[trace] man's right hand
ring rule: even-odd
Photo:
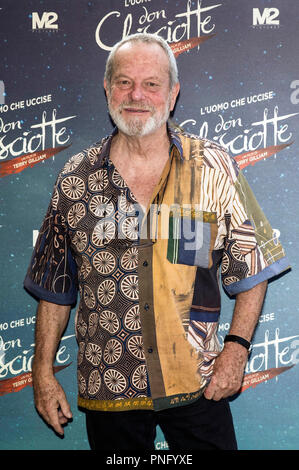
[[[37,410],[43,418],[58,434],[63,435],[64,431],[62,426],[72,418],[72,414],[64,392],[62,388],[56,379],[53,372],[53,365],[57,349],[63,333],[67,325],[71,308],[70,306],[60,305],[41,300],[38,307],[36,320],[35,337],[35,353],[33,363],[33,383],[35,403]]]
[[[68,422],[68,420],[72,418],[72,415],[70,407],[63,389],[56,379],[54,375],[43,376],[35,372],[33,375],[33,381],[35,405],[39,413],[48,424],[60,435],[64,435],[64,430],[62,426]]]

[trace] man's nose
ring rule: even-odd
[[[138,101],[143,100],[145,96],[144,95],[144,91],[142,87],[142,84],[134,83],[130,93],[133,101]]]

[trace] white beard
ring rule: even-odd
[[[122,115],[123,104],[117,109],[112,108],[111,103],[108,97],[108,106],[109,112],[111,117],[118,129],[126,135],[131,136],[144,136],[154,132],[159,128],[165,123],[167,122],[170,112],[170,94],[165,107],[164,112],[159,115],[156,114],[155,108],[147,106],[143,107],[150,110],[153,114],[145,122],[137,116],[125,120]],[[139,103],[137,107],[143,109]]]

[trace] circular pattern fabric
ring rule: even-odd
[[[85,350],[85,355],[86,359],[90,362],[95,366],[99,365],[100,361],[101,361],[102,353],[101,347],[99,345],[92,343],[88,343]]]
[[[140,315],[139,310],[139,304],[136,304],[127,311],[124,318],[124,324],[127,329],[132,331],[136,331],[140,329],[141,327]]]
[[[95,369],[90,373],[88,383],[88,393],[91,395],[96,395],[98,392],[101,386],[101,377],[99,371],[96,369]]]
[[[127,343],[129,352],[135,357],[138,359],[143,360],[145,359],[142,337],[141,335],[134,335],[129,338],[129,339]]]
[[[94,245],[100,247],[110,243],[115,237],[116,230],[115,223],[111,221],[102,220],[97,223],[97,224],[94,229],[92,235],[91,240]]]
[[[108,175],[106,170],[105,169],[101,169],[89,175],[88,180],[88,187],[92,192],[101,191],[107,187],[108,183]]]
[[[90,273],[92,269],[91,265],[87,257],[83,255],[82,256],[82,264],[79,271],[80,275],[84,281],[87,278]]]
[[[76,231],[74,236],[72,240],[72,242],[76,247],[79,252],[83,252],[87,245],[88,239],[87,235],[85,232],[81,231]]]
[[[78,358],[77,356],[78,361],[78,365],[80,365],[82,363],[83,359],[84,352],[85,348],[85,343],[86,342],[82,341],[79,343],[78,352]]]
[[[127,381],[125,376],[121,372],[116,370],[117,369],[107,369],[104,374],[104,382],[107,387],[112,393],[119,394],[123,392],[127,387]]]
[[[67,220],[71,228],[76,228],[78,224],[81,220],[86,214],[86,210],[85,205],[81,202],[77,203],[76,203],[70,207],[70,208],[67,215]]]
[[[103,275],[107,275],[111,274],[114,270],[116,266],[116,258],[111,252],[107,251],[103,251],[96,253],[93,258],[93,264],[96,269],[99,273]]]
[[[123,221],[121,225],[121,231],[124,236],[130,240],[134,240],[134,241],[138,239],[138,218],[134,216],[135,217],[126,217]]]
[[[83,320],[81,316],[80,316],[77,321],[76,324],[76,328],[83,338],[85,336],[87,329],[87,325],[85,321]]]
[[[92,213],[97,217],[109,217],[114,211],[114,205],[107,197],[100,195],[96,195],[91,198],[89,205],[89,208]]]
[[[81,198],[85,192],[85,184],[81,177],[75,176],[68,176],[63,179],[61,183],[61,188],[66,197],[72,200],[77,200]]]
[[[230,244],[224,258],[224,264],[221,269],[222,279],[224,285],[229,285],[236,282],[246,278],[249,270],[249,268],[244,256],[241,251],[236,240],[233,240]]]
[[[147,385],[147,378],[146,369],[145,365],[141,364],[143,365],[139,365],[135,370],[132,376],[132,382],[135,388],[139,389],[137,390],[142,390],[146,389]]]
[[[88,333],[90,337],[94,336],[95,333],[97,329],[99,320],[99,317],[97,312],[92,312],[89,317],[88,324]]]
[[[79,166],[82,161],[84,157],[84,153],[82,152],[71,157],[65,165],[62,171],[62,174],[65,174],[70,172],[74,170]]]
[[[113,299],[115,295],[116,291],[116,286],[115,282],[111,279],[107,279],[100,283],[97,293],[99,302],[103,305],[108,305]]]
[[[77,265],[81,302],[76,319],[76,334],[79,346],[78,355],[78,383],[80,395],[86,399],[101,400],[113,400],[146,396],[147,379],[138,300],[138,247],[135,242],[139,239],[138,229],[139,219],[134,197],[125,182],[112,163],[99,168],[96,164],[99,156],[99,148],[91,148],[81,155],[74,156],[65,166],[63,175],[52,198],[52,207],[62,213],[66,219],[61,219],[62,230],[66,226],[69,232],[73,257]]]
[[[99,322],[101,327],[103,328],[111,334],[115,334],[119,329],[120,327],[120,322],[116,314],[116,313],[113,312],[109,310],[105,310],[100,313],[100,315]]]
[[[52,206],[54,210],[57,210],[58,206],[59,198],[59,193],[57,188],[56,188],[53,194],[52,199]]]
[[[126,214],[130,213],[135,212],[135,204],[130,201],[129,201],[124,193],[122,193],[120,197],[118,199],[118,206],[120,210]]]
[[[224,280],[224,284],[227,285],[234,283],[239,281],[239,278],[235,276],[227,276],[229,277],[225,277]]]
[[[226,273],[228,271],[229,265],[229,258],[227,254],[228,253],[224,253],[222,258],[221,267],[221,271],[222,273]]]
[[[79,370],[77,373],[77,377],[79,393],[83,395],[85,393],[86,389],[86,382],[83,376]]]
[[[132,300],[138,300],[139,296],[138,287],[138,279],[137,275],[130,274],[132,275],[127,275],[121,280],[120,285],[121,292],[129,299]]]
[[[241,261],[244,261],[244,257],[239,248],[237,243],[233,243],[235,244],[232,244],[230,252],[234,259]]]
[[[106,363],[106,364],[111,365],[116,363],[121,357],[123,348],[121,342],[115,338],[111,338],[107,343],[103,354],[103,358]]]
[[[100,147],[93,147],[87,150],[87,156],[91,164],[94,165],[96,162],[98,158],[100,151],[102,147],[102,145],[98,146]]]
[[[84,286],[83,298],[85,303],[88,308],[92,309],[95,307],[96,301],[95,296],[92,291],[88,286]]]
[[[98,145],[74,156],[66,163],[54,189],[50,208],[48,215],[55,219],[55,231],[49,235],[49,246],[52,251],[45,250],[43,245],[41,255],[57,256],[61,264],[52,265],[56,277],[51,282],[54,292],[74,294],[77,287],[80,294],[80,303],[75,318],[78,347],[78,385],[80,397],[90,401],[92,407],[96,400],[119,400],[147,396],[147,379],[138,300],[138,248],[137,244],[140,207],[121,176],[109,160],[99,158],[101,146]],[[44,227],[49,227],[48,220]]]
[[[125,188],[126,186],[125,182],[119,173],[116,169],[115,167],[112,173],[112,182],[115,183],[113,184],[119,188]]]
[[[138,265],[138,251],[137,247],[129,247],[123,254],[120,259],[120,267],[126,271],[129,271],[137,269]]]

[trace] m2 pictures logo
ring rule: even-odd
[[[267,7],[262,10],[258,8],[253,8],[253,13],[252,24],[253,28],[278,28],[280,24],[280,20],[278,18],[280,13],[278,8],[272,7]]]
[[[32,12],[32,30],[35,31],[39,31],[43,30],[50,31],[57,31],[58,29],[58,24],[56,23],[58,19],[58,14],[55,12],[42,12],[44,13],[40,14],[37,12]]]

